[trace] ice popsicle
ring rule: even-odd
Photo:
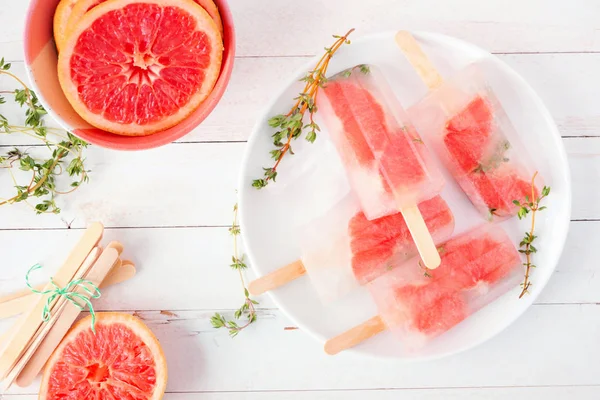
[[[510,217],[516,214],[518,207],[512,201],[524,202],[526,196],[530,197],[539,195],[537,187],[532,191],[531,179],[535,171],[530,166],[527,151],[520,143],[517,132],[494,93],[486,82],[479,64],[472,64],[462,70],[451,80],[444,82],[410,33],[402,31],[396,35],[396,41],[431,91],[429,95],[410,109],[410,118],[428,142],[430,138],[432,146],[475,207],[488,219],[501,219]]]
[[[441,246],[442,263],[439,268],[425,274],[418,258],[414,258],[368,284],[369,290],[378,308],[378,315],[358,326],[328,341],[325,346],[325,351],[329,354],[334,354],[351,347],[387,329],[392,330],[401,340],[403,346],[410,351],[418,350],[432,339],[446,332],[468,317],[518,285],[522,278],[523,271],[519,254],[508,236],[499,226],[486,224],[451,239]]]
[[[301,259],[262,277],[250,283],[249,290],[254,296],[281,286],[307,273],[322,302],[326,303],[340,298],[358,287],[371,281],[418,254],[414,243],[402,215],[398,213],[370,221],[361,210],[356,199],[352,196],[339,205],[329,214],[320,219],[311,222],[304,232],[301,245],[302,255]],[[454,228],[454,217],[448,205],[439,195],[419,204],[419,208],[435,241],[441,243],[452,235]]]
[[[435,268],[439,263],[439,256],[416,205],[439,194],[444,184],[442,175],[432,161],[429,152],[413,127],[380,70],[374,65],[360,65],[342,72],[329,79],[323,90],[319,105],[321,115],[344,164],[349,180],[367,218],[371,220],[401,211],[423,260],[428,267]]]

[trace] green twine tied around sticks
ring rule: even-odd
[[[29,277],[32,272],[42,268],[41,264],[35,264],[28,271],[25,278],[26,284],[32,292],[41,295],[49,295],[43,310],[42,320],[47,323],[51,317],[51,313],[50,308],[54,300],[58,297],[64,297],[82,311],[87,307],[89,310],[91,317],[92,332],[95,334],[95,322],[96,316],[90,299],[97,299],[101,297],[101,292],[99,288],[89,280],[79,279],[71,281],[64,288],[60,288],[50,277],[50,282],[54,287],[54,289],[39,291],[32,287],[29,281]],[[83,294],[77,292],[77,289],[81,289],[89,295],[89,298]],[[83,307],[78,301],[83,302]]]

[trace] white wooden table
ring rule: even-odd
[[[170,370],[167,400],[208,399],[430,399],[599,399],[600,389],[600,275],[596,252],[600,247],[600,5],[597,0],[459,0],[451,1],[429,0],[230,0],[236,24],[238,45],[236,63],[229,88],[216,110],[198,129],[178,142],[156,150],[134,153],[113,152],[92,146],[86,156],[92,170],[91,183],[75,194],[60,199],[64,211],[59,215],[36,216],[25,206],[0,207],[0,291],[21,282],[25,268],[38,261],[48,265],[59,260],[89,221],[100,220],[107,226],[107,237],[121,240],[139,268],[139,274],[132,282],[108,290],[96,309],[134,312],[149,324],[163,344]],[[225,331],[212,329],[209,318],[216,310],[227,314],[241,305],[242,295],[236,275],[228,267],[231,251],[228,228],[242,154],[257,113],[292,72],[331,41],[331,34],[344,32],[351,27],[357,28],[355,35],[401,28],[436,31],[470,41],[495,53],[525,77],[544,100],[558,124],[568,152],[573,179],[573,218],[566,248],[554,276],[534,306],[512,326],[492,340],[466,353],[434,362],[409,364],[361,358],[343,354],[333,358],[325,355],[320,345],[300,330],[284,330],[291,324],[267,297],[260,298],[259,322],[232,340]],[[13,62],[15,72],[24,77],[21,34],[28,0],[2,0],[0,8],[0,55]],[[36,386],[5,397],[9,399],[35,399]],[[0,138],[0,146],[15,143],[14,139]],[[17,144],[31,144],[22,138]]]

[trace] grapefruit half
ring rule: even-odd
[[[165,358],[159,343],[155,336],[139,319],[128,314],[118,313],[97,313],[96,318],[96,335],[91,330],[91,317],[84,318],[73,326],[47,362],[41,382],[39,400],[67,399],[80,400],[103,399],[159,400],[163,397],[167,381],[167,368]]]
[[[111,0],[99,4],[84,15],[74,30],[70,32],[59,55],[58,70],[60,84],[69,102],[81,117],[95,127],[118,134],[132,136],[146,135],[172,127],[192,113],[209,95],[219,75],[223,49],[222,39],[217,26],[206,11],[191,0]]]

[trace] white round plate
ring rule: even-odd
[[[524,145],[530,150],[532,162],[552,191],[545,201],[548,208],[540,213],[536,232],[538,253],[534,255],[537,268],[533,271],[531,293],[520,300],[518,287],[472,316],[450,331],[434,340],[417,352],[407,353],[391,333],[385,332],[348,351],[368,355],[412,360],[437,358],[463,351],[489,339],[514,322],[533,302],[546,284],[554,270],[563,248],[569,226],[571,202],[570,176],[565,151],[555,123],[540,99],[525,81],[513,70],[493,55],[471,44],[439,34],[414,32],[415,36],[444,78],[471,63],[485,59],[490,84],[516,128]],[[293,99],[302,89],[304,83],[297,81],[316,64],[316,57],[294,75],[260,117],[250,138],[243,163],[240,186],[241,231],[250,263],[258,275],[264,275],[299,258],[301,226],[317,216],[325,214],[350,190],[340,163],[324,128],[313,145],[302,139],[294,142],[294,155],[284,157],[276,182],[260,190],[251,187],[252,180],[262,176],[263,168],[273,165],[268,152],[274,148],[270,137],[274,132],[267,122],[270,117],[289,111]],[[322,342],[375,315],[377,311],[364,287],[334,303],[322,305],[307,276],[271,292],[274,302],[303,330]],[[426,94],[426,88],[395,44],[393,31],[364,37],[344,46],[333,58],[328,71],[328,76],[358,64],[374,64],[380,67],[403,106],[408,109]],[[443,194],[454,213],[457,223],[455,233],[459,233],[483,221],[449,175]],[[527,228],[527,222],[514,218],[502,224],[517,244]]]

